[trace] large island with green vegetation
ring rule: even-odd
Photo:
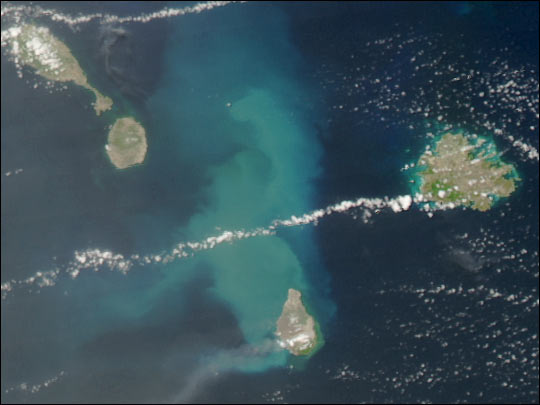
[[[476,210],[483,211],[490,209],[495,201],[502,197],[507,197],[516,190],[516,182],[519,178],[513,166],[502,161],[494,143],[484,138],[475,136],[469,137],[460,132],[456,133],[447,132],[436,142],[434,150],[428,148],[418,161],[417,166],[420,170],[416,173],[420,178],[420,192],[423,200],[443,204],[464,205]]]
[[[294,355],[309,355],[319,346],[321,337],[314,318],[307,312],[302,301],[300,291],[293,289],[288,289],[288,297],[283,307],[282,313],[277,322],[277,329],[276,333],[280,346],[286,349]]]
[[[8,34],[11,45],[11,51],[17,63],[29,66],[35,69],[36,73],[49,80],[63,82],[72,82],[94,93],[96,99],[93,105],[96,114],[99,115],[103,112],[110,109],[113,103],[110,97],[102,95],[99,91],[89,84],[86,75],[73,55],[68,47],[51,33],[48,28],[29,24],[18,27],[13,27],[8,30]]]
[[[146,156],[147,146],[145,129],[136,121],[131,117],[125,117],[117,120],[110,130],[108,137],[108,143],[106,146],[107,153],[112,163],[119,169],[123,169],[143,162]]]

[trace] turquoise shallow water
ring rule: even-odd
[[[538,149],[538,6],[515,3],[468,7],[457,15],[451,3],[275,3],[207,4],[205,11],[149,21],[108,24],[103,17],[71,26],[38,11],[33,1],[22,18],[48,26],[72,48],[95,87],[114,98],[116,109],[97,118],[91,107],[91,94],[75,87],[51,92],[37,76],[25,70],[22,81],[12,61],[2,52],[2,160],[2,282],[27,279],[39,271],[60,270],[54,286],[41,285],[42,279],[16,284],[2,303],[2,402],[70,403],[83,402],[109,403],[146,402],[247,403],[538,402],[538,160],[527,158],[512,140],[520,139]],[[366,220],[362,208],[333,214],[307,226],[279,227],[274,235],[236,239],[170,262],[157,261],[180,243],[199,242],[228,230],[252,231],[278,218],[297,216],[350,199],[409,195],[412,172],[400,169],[416,161],[439,128],[428,120],[494,140],[504,162],[514,164],[522,180],[517,191],[485,213],[459,209],[427,214],[414,205],[407,211],[382,210]],[[277,349],[272,339],[277,318],[289,287],[301,289],[308,307],[320,322],[326,343],[314,356],[300,361]],[[108,125],[122,114],[134,114],[147,128],[149,148],[144,164],[125,171],[115,171],[104,150]],[[95,12],[135,16],[165,7],[181,9],[190,3],[42,3],[70,16]],[[108,263],[87,267],[74,254],[97,249],[132,257],[134,265],[126,275]],[[15,14],[5,13],[1,23],[16,24]],[[82,270],[75,279],[65,269],[71,264]],[[486,117],[504,131],[485,130]]]
[[[255,17],[262,11],[246,7],[229,17],[233,20],[220,27],[220,19],[201,15],[176,26],[167,47],[167,67],[162,87],[151,100],[151,109],[160,119],[159,131],[173,131],[177,135],[170,146],[177,148],[179,159],[186,160],[204,174],[207,185],[200,190],[200,204],[187,225],[179,228],[177,232],[187,240],[201,240],[223,230],[250,229],[268,225],[273,219],[306,212],[313,208],[313,182],[318,176],[321,151],[310,116],[314,109],[308,90],[299,76],[300,57],[288,39],[287,19],[276,8],[267,8],[263,23]],[[171,286],[187,281],[191,273],[205,267],[213,276],[212,294],[233,311],[248,345],[265,347],[273,336],[276,322],[290,287],[312,295],[305,271],[322,272],[322,266],[305,269],[289,240],[277,235],[236,242],[232,245],[222,246],[200,255],[195,260],[169,265],[162,281],[150,289],[144,302],[148,305]],[[220,357],[222,366],[229,367],[259,371],[272,366],[285,364],[287,358],[282,351],[266,356],[266,360],[242,362],[229,356]],[[317,249],[310,231],[306,231],[300,243],[317,257]],[[257,24],[257,37],[252,36],[253,24]],[[193,25],[200,27],[195,37]],[[320,301],[325,302],[324,294],[320,294]]]

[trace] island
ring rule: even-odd
[[[466,136],[461,132],[453,133],[448,131],[439,138],[433,151],[428,147],[424,154],[420,157],[417,164],[421,197],[425,201],[443,204],[463,205],[479,211],[488,211],[497,199],[507,197],[515,191],[519,177],[514,167],[502,161],[494,143],[485,138],[474,136]]]
[[[113,103],[110,97],[102,95],[99,91],[89,84],[86,75],[80,66],[77,60],[66,45],[52,34],[48,28],[28,24],[20,27],[12,27],[9,31],[8,37],[11,42],[11,51],[17,63],[30,66],[40,75],[49,80],[61,82],[73,82],[78,85],[93,92],[95,96],[94,109],[97,115],[111,108]]]
[[[276,334],[278,337],[278,344],[282,347],[286,349],[292,354],[297,356],[312,354],[318,346],[322,337],[314,319],[306,310],[302,301],[300,291],[291,288],[288,291],[288,298],[284,304],[282,312],[277,322],[277,329]]]
[[[110,130],[108,137],[108,143],[105,147],[108,155],[112,163],[119,169],[123,169],[143,162],[145,158],[147,150],[146,133],[144,127],[139,124],[133,117],[124,117],[116,120]]]

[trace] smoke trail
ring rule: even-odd
[[[227,350],[223,350],[210,356],[206,356],[201,359],[200,364],[183,384],[179,392],[168,402],[175,403],[191,403],[196,396],[210,380],[217,378],[224,373],[237,370],[242,371],[248,371],[252,368],[258,369],[258,363],[262,361],[267,361],[268,356],[273,356],[276,365],[280,364],[287,357],[286,352],[277,344],[275,340],[268,339],[256,346],[245,344],[237,348]]]

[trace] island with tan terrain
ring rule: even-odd
[[[422,200],[435,203],[461,205],[480,211],[488,211],[498,199],[510,196],[516,189],[516,182],[520,180],[514,167],[502,161],[494,143],[485,138],[475,136],[469,137],[460,132],[455,133],[447,132],[436,142],[434,150],[428,148],[419,159],[417,165],[418,170],[417,174],[420,178],[420,191]]]
[[[277,322],[277,329],[276,334],[278,338],[278,344],[282,347],[286,349],[292,354],[297,356],[304,355],[310,355],[321,345],[322,337],[320,331],[313,317],[307,311],[302,301],[300,291],[291,288],[288,291],[288,298],[284,304],[282,312]]]
[[[145,158],[147,150],[146,133],[145,129],[132,117],[124,117],[117,120],[111,128],[108,135],[108,143],[105,148],[112,163],[119,169],[123,169],[143,162]]]
[[[29,24],[20,26],[10,28],[3,33],[2,43],[5,40],[11,44],[11,52],[17,64],[30,66],[35,72],[48,80],[62,82],[72,82],[92,92],[95,96],[94,109],[97,115],[110,109],[113,103],[111,98],[103,95],[95,88],[89,84],[85,73],[67,46],[52,34],[48,28]]]

